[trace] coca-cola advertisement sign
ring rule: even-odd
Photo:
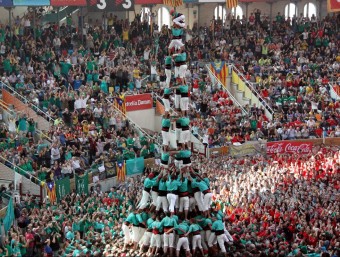
[[[309,142],[289,142],[281,141],[279,142],[268,142],[267,145],[267,154],[281,154],[285,153],[298,154],[308,154],[312,153],[312,148],[313,144]]]

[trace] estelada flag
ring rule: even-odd
[[[53,181],[46,183],[46,188],[47,194],[51,203],[54,203],[55,202],[57,197],[56,196],[56,190],[55,183]]]
[[[328,12],[339,12],[340,10],[340,1],[338,0],[327,0],[328,4]]]
[[[123,182],[121,181],[125,181],[126,173],[126,166],[124,161],[120,162],[117,162],[116,164],[117,176],[117,180]]]

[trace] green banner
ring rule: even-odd
[[[58,202],[67,195],[70,194],[71,190],[70,189],[70,181],[69,177],[65,177],[65,178],[57,180],[56,183],[57,200]]]
[[[87,173],[82,176],[75,175],[76,190],[77,194],[81,195],[83,194],[88,195],[89,191],[88,188],[89,182],[88,177],[88,173]]]
[[[12,196],[9,200],[9,202],[7,208],[6,215],[3,221],[5,233],[7,233],[10,229],[15,218],[14,213],[13,199]]]
[[[144,169],[144,158],[142,157],[138,157],[140,158],[137,158],[129,160],[126,161],[126,174],[129,176],[143,173]]]

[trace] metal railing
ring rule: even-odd
[[[238,76],[242,78],[244,83],[246,84],[251,91],[260,101],[259,101],[263,106],[263,107],[267,109],[272,116],[273,118],[274,114],[274,111],[264,98],[261,95],[257,90],[252,84],[252,83],[247,80],[241,71],[238,70],[235,65],[232,64],[232,69],[236,72]]]
[[[221,82],[212,71],[209,66],[210,65],[206,65],[206,68],[209,73],[209,75],[213,77],[218,85],[222,87],[228,94],[228,95],[232,100],[241,110],[243,114],[244,115],[248,115],[248,113],[242,105],[237,100],[231,93],[223,83],[221,83]]]
[[[2,156],[0,156],[0,160],[4,161],[2,163],[10,169],[19,174],[26,177],[26,178],[30,180],[34,183],[38,185],[41,185],[42,180],[41,180],[34,175],[26,171],[20,167]],[[22,174],[16,170],[20,170],[23,174]],[[12,165],[10,166],[6,165],[6,163]]]
[[[18,116],[15,110],[12,109],[8,107],[8,105],[2,100],[0,100],[0,107],[6,111],[10,116],[16,118],[14,117],[18,117]],[[41,130],[37,128],[35,128],[35,130],[40,136],[40,138],[45,139],[50,142],[52,142],[52,139],[46,134]]]
[[[161,144],[157,141],[158,139],[158,137],[154,136],[152,136],[146,131],[134,122],[123,112],[118,108],[109,100],[110,98],[113,99],[112,97],[108,97],[107,96],[106,101],[114,107],[116,111],[126,119],[129,120],[129,124],[136,130],[140,132],[144,135],[149,139],[154,140],[158,147],[161,147]]]
[[[50,122],[52,121],[54,124],[55,119],[53,118],[38,106],[24,96],[19,93],[11,86],[5,83],[1,82],[0,83],[0,87],[6,90],[7,90],[11,93],[22,102],[28,105],[28,107],[33,107],[31,108],[37,115],[41,115]]]

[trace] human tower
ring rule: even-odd
[[[188,256],[198,253],[202,256],[208,256],[209,250],[216,253],[216,249],[220,249],[222,253],[226,254],[225,242],[233,240],[224,225],[224,217],[222,211],[215,208],[211,210],[212,198],[212,193],[210,189],[210,182],[207,175],[204,171],[194,170],[191,165],[190,136],[190,120],[188,116],[189,102],[189,86],[185,79],[187,68],[187,56],[182,38],[185,26],[185,16],[172,9],[171,14],[173,19],[172,38],[168,48],[168,54],[165,58],[165,66],[166,82],[164,87],[163,100],[165,111],[162,120],[162,136],[163,142],[160,165],[158,170],[148,174],[144,181],[144,187],[141,199],[136,209],[131,210],[123,225],[124,241],[124,249],[132,244],[135,251],[139,249],[140,253],[147,252],[148,257],[163,253],[167,256],[175,256],[179,257],[182,253]],[[171,126],[175,131],[175,139],[170,144],[171,136]]]

